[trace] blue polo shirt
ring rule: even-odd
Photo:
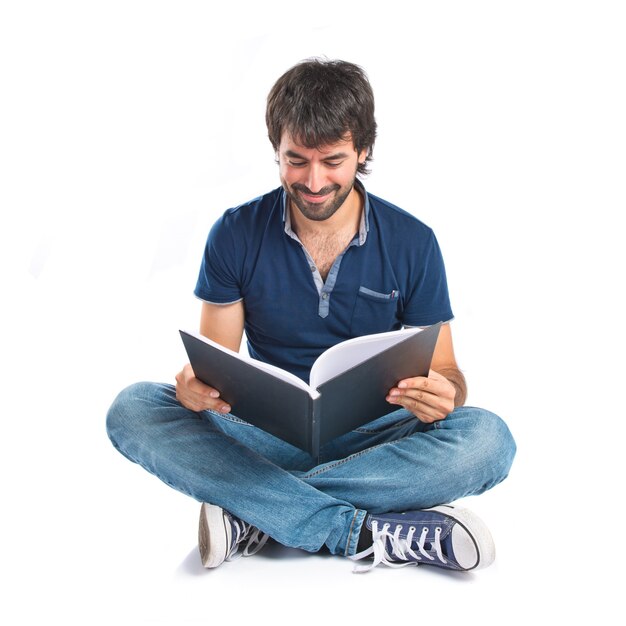
[[[249,353],[252,357],[288,370],[307,382],[313,362],[324,350],[341,341],[361,335],[398,329],[404,326],[425,326],[452,318],[443,259],[433,231],[409,213],[365,191],[361,183],[356,181],[365,201],[360,231],[335,262],[324,282],[312,259],[291,228],[284,190],[280,187],[243,205],[227,210],[216,222],[209,233],[195,291],[197,297],[209,303],[226,304],[244,300],[245,328]]]

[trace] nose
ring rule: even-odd
[[[324,187],[325,181],[325,176],[321,164],[311,163],[307,169],[306,175],[304,183],[311,192],[316,193],[320,191]]]

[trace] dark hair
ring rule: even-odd
[[[374,97],[370,83],[363,69],[356,65],[345,61],[312,58],[295,65],[279,78],[272,88],[267,98],[266,119],[269,138],[275,150],[278,150],[283,132],[288,131],[297,142],[308,148],[317,148],[345,139],[350,135],[357,153],[367,149],[366,161],[358,166],[358,173],[364,174],[368,173],[367,163],[371,160],[376,133],[376,124],[374,114]]]

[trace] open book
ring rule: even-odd
[[[181,330],[180,333],[196,378],[219,390],[222,399],[230,405],[234,415],[316,456],[321,445],[340,435],[400,408],[385,401],[389,390],[406,377],[427,376],[441,323],[423,329],[412,328],[358,337],[336,344],[319,356],[311,369],[309,385],[285,370],[232,351],[200,335]]]

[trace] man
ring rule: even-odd
[[[505,479],[515,454],[515,443],[501,418],[483,410],[464,406],[466,385],[455,359],[449,322],[441,328],[428,377],[402,379],[386,398],[397,410],[323,446],[318,459],[236,418],[216,390],[197,380],[189,364],[176,377],[176,386],[151,383],[134,384],[119,395],[109,411],[107,423],[110,438],[120,452],[172,486],[201,502],[199,545],[203,565],[214,568],[239,552],[252,555],[270,537],[282,544],[310,551],[326,550],[355,559],[373,558],[356,566],[358,572],[378,565],[430,564],[454,570],[472,570],[490,565],[496,552],[489,532],[477,515],[448,503],[464,496],[480,493]],[[266,118],[269,136],[276,153],[282,187],[224,213],[209,234],[195,293],[202,301],[200,333],[237,352],[245,330],[250,356],[285,368],[306,380],[313,361],[328,347],[350,337],[414,326],[425,326],[452,318],[442,258],[433,231],[408,213],[366,192],[356,175],[366,173],[376,134],[373,94],[364,71],[349,62],[311,59],[294,66],[277,81],[268,96]]]

